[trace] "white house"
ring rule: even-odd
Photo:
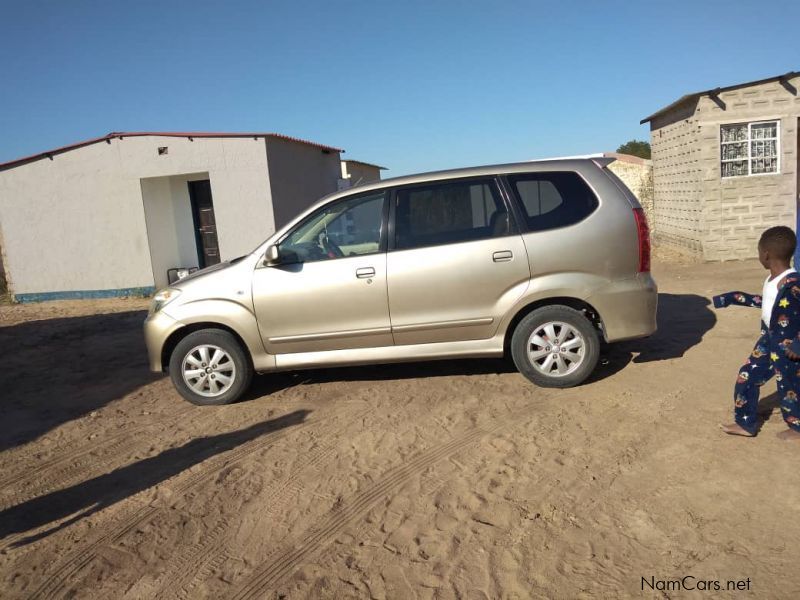
[[[351,159],[346,159],[341,161],[342,189],[382,180],[381,179],[381,171],[386,170],[386,167]]]
[[[340,187],[340,149],[271,133],[235,133],[117,132],[0,165],[0,247],[7,285],[17,301],[147,294],[167,284],[170,269],[202,267],[247,253],[310,204]]]

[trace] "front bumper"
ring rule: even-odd
[[[657,315],[658,291],[656,283],[649,273],[642,273],[633,278],[614,282],[586,300],[598,311],[603,324],[606,342],[615,342],[646,337],[653,334],[657,328]]]
[[[162,310],[158,312],[148,316],[144,323],[144,334],[148,355],[150,371],[161,373],[164,369],[161,358],[164,345],[169,336],[183,325],[171,317]]]

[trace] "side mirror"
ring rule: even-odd
[[[268,246],[265,257],[267,265],[275,265],[281,263],[281,258],[279,246],[275,244]]]

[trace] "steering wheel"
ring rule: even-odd
[[[340,247],[328,237],[328,235],[324,233],[320,235],[320,245],[329,258],[337,258],[344,257],[344,254]]]

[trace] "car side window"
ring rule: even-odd
[[[298,226],[279,244],[280,252],[288,262],[309,262],[376,253],[380,251],[381,229],[383,221],[385,192],[381,191],[376,193],[364,195],[334,203],[323,208]]]
[[[529,231],[539,231],[563,227],[577,223],[585,218],[597,208],[598,200],[588,184],[575,172],[545,172],[509,176],[508,178],[521,203]]]
[[[395,248],[406,249],[483,239],[508,235],[510,230],[509,214],[492,180],[464,181],[402,188],[397,190],[395,210]]]

